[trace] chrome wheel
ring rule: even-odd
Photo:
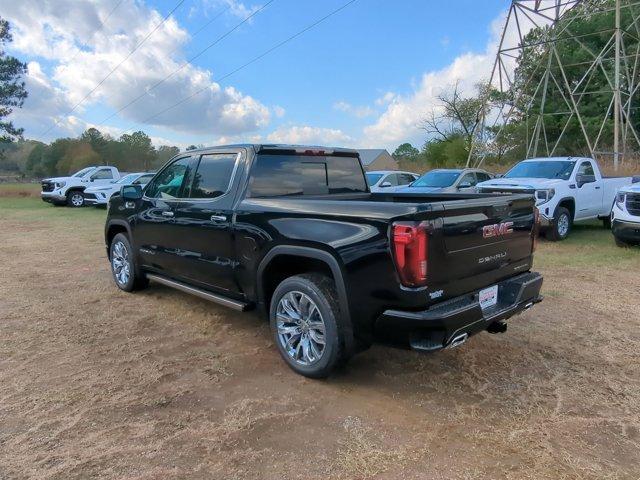
[[[131,268],[129,258],[129,253],[126,246],[122,241],[119,241],[114,244],[112,251],[112,268],[116,281],[121,285],[125,285],[128,283],[131,273]]]
[[[564,237],[568,234],[570,223],[569,217],[565,214],[561,214],[558,219],[557,230],[560,237]]]
[[[321,359],[325,349],[325,324],[317,305],[309,296],[299,291],[290,291],[281,298],[276,308],[276,321],[278,338],[282,347],[297,364],[309,366],[316,363]]]
[[[75,207],[80,207],[84,204],[84,199],[83,194],[79,193],[73,193],[71,196],[71,204]]]

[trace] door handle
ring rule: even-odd
[[[212,215],[209,219],[213,222],[223,222],[227,220],[227,217],[223,215]]]
[[[600,189],[601,187],[600,186],[596,186],[595,189]]]
[[[175,214],[171,211],[162,211],[161,215],[167,217],[173,217],[174,215]]]

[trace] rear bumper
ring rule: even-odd
[[[423,311],[413,312],[394,310],[387,310],[376,321],[376,331],[391,333],[395,339],[402,339],[416,350],[434,351],[450,346],[455,339],[464,338],[488,329],[491,325],[509,318],[529,308],[543,299],[540,293],[543,279],[538,272],[526,272],[498,283],[498,297],[497,304],[484,310],[480,307],[478,290],[443,302]]]
[[[640,222],[633,222],[615,219],[614,219],[612,223],[612,232],[615,237],[620,239],[624,241],[640,241]]]

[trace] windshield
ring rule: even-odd
[[[575,161],[525,161],[516,165],[504,175],[504,178],[530,178],[553,179],[569,179],[573,170],[575,165]]]
[[[79,171],[72,175],[72,177],[74,177],[81,178],[86,176],[87,174],[95,169],[95,167],[88,167]]]
[[[382,178],[383,174],[373,173],[366,173],[366,177],[367,181],[370,186],[374,185]]]
[[[419,187],[423,187],[442,188],[451,186],[461,173],[457,171],[439,171],[433,170],[425,174],[410,185],[410,188]]]
[[[128,174],[120,179],[116,182],[114,183],[121,184],[130,184],[140,175],[138,174]]]

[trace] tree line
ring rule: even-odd
[[[166,146],[154,147],[148,135],[141,131],[123,135],[116,139],[92,127],[76,138],[61,138],[47,144],[30,140],[23,140],[4,145],[0,169],[14,172],[30,177],[42,177],[68,174],[90,165],[112,165],[123,171],[150,171],[158,168],[181,150],[175,146]]]

